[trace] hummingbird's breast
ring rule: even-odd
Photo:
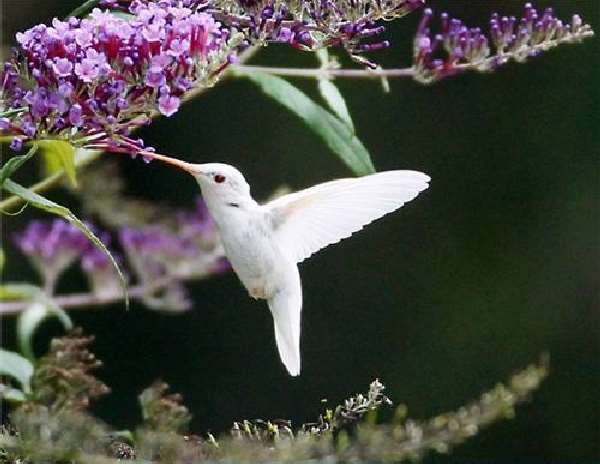
[[[284,261],[283,257],[273,239],[273,233],[271,224],[261,210],[249,212],[245,211],[232,211],[228,214],[216,220],[226,254],[234,270],[246,288],[250,291],[257,288],[263,289],[266,297],[277,290],[276,286],[277,276]]]

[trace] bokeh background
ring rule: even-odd
[[[408,206],[300,265],[304,291],[302,354],[304,370],[299,378],[289,378],[277,357],[267,305],[249,299],[233,274],[192,284],[194,309],[182,315],[160,314],[136,305],[127,313],[120,304],[98,311],[73,311],[74,321],[98,337],[93,349],[106,362],[99,375],[114,391],[95,405],[95,413],[118,428],[132,427],[139,419],[135,396],[156,378],[162,378],[184,397],[194,416],[195,431],[226,431],[234,419],[286,417],[297,423],[313,420],[321,410],[323,397],[334,403],[365,389],[373,378],[381,377],[394,401],[407,404],[412,418],[424,418],[462,405],[548,351],[551,356],[551,375],[531,402],[517,410],[517,418],[492,426],[447,456],[429,456],[427,462],[597,462],[600,458],[600,337],[600,139],[598,39],[575,46],[563,46],[525,65],[512,64],[491,75],[464,75],[427,88],[406,80],[391,80],[391,93],[385,95],[377,81],[337,80],[352,113],[359,136],[371,152],[378,170],[411,168],[427,172],[432,178],[431,188]],[[219,161],[237,165],[246,175],[257,198],[265,198],[282,183],[298,189],[350,173],[303,124],[244,80],[227,80],[170,118],[157,121],[140,136],[159,150],[195,162]],[[124,159],[119,162],[131,194],[176,206],[191,206],[198,190],[192,179],[156,163],[148,165]],[[14,32],[68,13],[78,0],[3,0],[3,46],[12,45]],[[520,14],[522,1],[431,0],[429,5],[466,20],[471,25],[485,25],[491,11]],[[410,66],[411,40],[420,14],[389,24],[392,49],[371,56],[385,67]],[[3,239],[8,259],[5,280],[35,280],[35,274],[10,243],[10,236],[39,214],[31,209],[17,217],[3,217]],[[280,45],[263,50],[253,62],[289,66],[316,66],[313,56]],[[599,0],[536,1],[538,8],[553,5],[562,18],[579,11],[596,29],[600,29]],[[3,345],[14,345],[14,319],[3,320]],[[49,323],[36,340],[41,351],[58,328]],[[79,289],[82,279],[70,273],[60,284],[63,291]],[[317,99],[314,82],[293,81]],[[52,198],[69,199],[59,191]]]

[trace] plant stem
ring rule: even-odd
[[[415,68],[385,69],[339,69],[315,68],[311,69],[295,68],[288,68],[242,65],[234,65],[235,71],[242,73],[263,73],[282,76],[305,78],[336,77],[345,78],[373,79],[378,78],[411,77],[415,75]]]
[[[64,295],[59,295],[51,297],[53,303],[63,309],[81,309],[105,305],[119,302],[123,300],[123,293],[116,290],[114,294],[106,295],[96,295],[92,293],[83,292]],[[163,289],[173,282],[176,277],[169,277],[157,281],[150,285],[138,285],[129,289],[129,297],[132,299],[140,299],[149,296]],[[31,305],[31,301],[27,300],[19,300],[0,303],[0,315],[4,316],[17,314],[25,310]],[[189,279],[193,276],[181,276],[182,279]]]

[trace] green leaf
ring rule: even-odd
[[[344,99],[337,87],[332,82],[326,78],[320,78],[318,81],[318,87],[321,94],[333,112],[339,117],[341,121],[347,124],[352,133],[355,133],[355,128],[348,109]]]
[[[286,81],[278,77],[262,73],[249,73],[244,76],[258,85],[262,91],[296,114],[316,133],[323,139],[331,150],[355,173],[359,175],[371,174],[375,171],[370,155],[364,146],[348,126],[312,100],[298,89]]]
[[[111,15],[129,22],[135,19],[136,17],[135,15],[121,11],[111,11]]]
[[[27,394],[31,392],[30,382],[34,371],[33,364],[27,359],[16,353],[2,349],[0,349],[0,375],[5,375],[13,377],[21,384],[23,391]]]
[[[0,189],[4,184],[5,180],[9,178],[15,172],[27,161],[36,153],[38,148],[37,144],[34,144],[31,148],[25,155],[15,156],[11,158],[4,164],[0,170]]]
[[[129,299],[126,281],[122,272],[114,258],[106,247],[94,233],[67,208],[52,201],[20,185],[9,179],[7,179],[4,184],[4,188],[11,193],[18,196],[33,206],[62,217],[70,222],[80,230],[93,244],[100,251],[107,257],[115,269],[119,276],[127,310],[129,307]]]
[[[2,112],[0,112],[0,117],[7,117],[12,116],[18,114],[27,110],[27,107],[19,107],[21,108],[16,108],[12,109]],[[14,136],[5,136],[10,139],[14,138]]]
[[[65,18],[66,19],[73,17],[77,17],[86,14],[99,4],[100,0],[88,0],[70,12]]]
[[[38,144],[45,159],[47,172],[49,175],[64,169],[68,179],[73,186],[77,186],[75,163],[75,149],[71,144],[63,140],[56,140],[48,139],[36,141],[36,144]]]
[[[12,283],[7,283],[0,285],[0,301],[5,300],[17,300],[30,299],[32,300],[42,294],[43,296],[43,291],[39,287],[32,285],[28,284]]]
[[[50,299],[46,298],[42,300],[35,301],[23,312],[20,315],[17,322],[17,335],[20,348],[23,355],[32,360],[34,359],[33,344],[33,338],[37,329],[44,320],[50,317],[56,317],[62,324],[65,329],[69,331],[72,327],[72,322],[66,312],[57,306],[50,300]]]
[[[24,402],[26,399],[25,393],[21,390],[0,383],[0,399],[11,402]]]
[[[355,133],[354,125],[346,104],[344,99],[338,88],[333,83],[325,74],[318,79],[318,89],[330,108],[341,120],[347,124],[352,132]],[[322,70],[331,67],[332,63],[329,57],[328,50],[324,48],[317,51],[317,56],[320,61]]]

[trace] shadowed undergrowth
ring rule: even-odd
[[[378,380],[373,381],[366,393],[351,397],[333,409],[327,409],[313,422],[296,427],[288,420],[244,420],[234,423],[230,431],[217,437],[210,434],[196,435],[189,432],[192,415],[183,404],[181,395],[168,393],[168,385],[158,380],[139,395],[143,421],[134,431],[115,431],[91,415],[87,409],[92,400],[109,392],[109,388],[92,373],[102,364],[88,349],[94,337],[84,335],[79,328],[65,336],[52,341],[49,352],[36,363],[31,379],[31,390],[9,414],[9,422],[3,426],[0,435],[0,463],[107,463],[125,460],[141,463],[262,462],[324,460],[331,462],[386,462],[418,459],[430,451],[444,453],[495,422],[513,417],[515,406],[525,401],[548,374],[548,361],[546,357],[512,376],[506,384],[499,384],[462,408],[425,420],[408,419],[405,405],[398,406],[391,423],[377,423],[377,410],[392,406],[392,401],[384,394],[385,386]]]

